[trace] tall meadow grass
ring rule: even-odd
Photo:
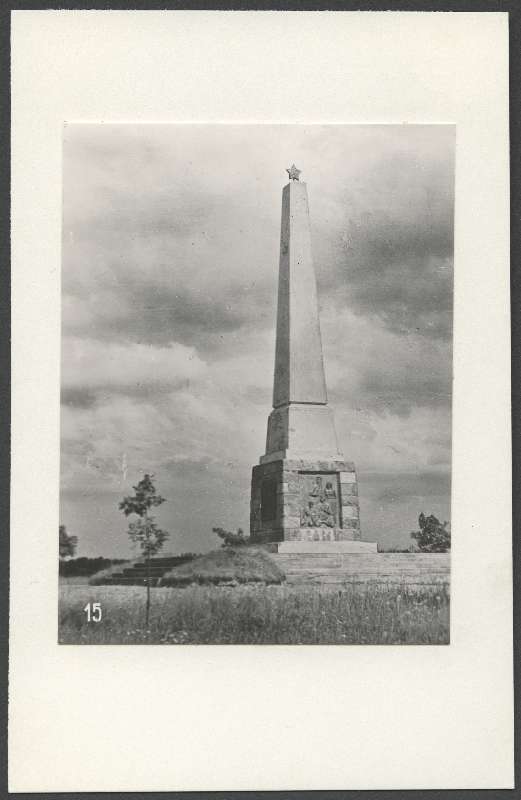
[[[164,588],[153,589],[150,622],[147,630],[144,626],[145,591],[142,587],[63,585],[60,590],[59,617],[59,642],[65,644],[389,644],[447,644],[449,640],[449,590],[447,584],[427,585],[348,584],[329,588],[309,586],[255,586]],[[84,607],[89,602],[100,602],[102,607],[102,622],[88,622]]]

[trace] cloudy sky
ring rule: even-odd
[[[64,132],[64,167],[62,313],[62,447],[61,522],[79,538],[78,555],[129,556],[127,522],[116,505],[145,472],[153,472],[165,502],[157,519],[171,534],[168,551],[207,550],[216,545],[213,525],[249,529],[250,470],[264,451],[267,417],[271,409],[281,198],[287,167],[295,161],[308,187],[327,383],[341,448],[358,467],[363,538],[386,544],[408,544],[420,511],[450,519],[454,128],[450,126],[342,126],[67,125]]]

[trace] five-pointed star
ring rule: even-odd
[[[289,176],[290,180],[299,180],[299,176],[301,172],[301,170],[297,169],[295,165],[293,164],[290,168],[286,169],[287,172]]]

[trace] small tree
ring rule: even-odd
[[[212,531],[220,537],[223,541],[222,547],[233,547],[246,545],[248,543],[248,539],[244,535],[243,529],[239,528],[235,534],[220,527],[213,527]]]
[[[119,508],[126,516],[135,515],[137,519],[129,523],[128,534],[133,543],[138,543],[145,559],[146,569],[146,587],[147,591],[146,610],[146,624],[148,628],[150,608],[150,559],[160,551],[169,534],[158,527],[149,512],[151,508],[161,505],[166,500],[158,494],[153,484],[151,475],[145,474],[143,479],[134,487],[135,494],[124,498],[119,504]]]
[[[67,534],[66,527],[65,525],[59,525],[59,559],[63,560],[74,557],[78,541],[78,537]]]
[[[422,512],[419,517],[419,524],[420,530],[412,532],[410,536],[416,540],[420,551],[425,552],[447,552],[451,546],[451,533],[448,527],[449,523],[446,520],[443,524],[433,515],[426,517]]]

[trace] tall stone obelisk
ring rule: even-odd
[[[357,482],[354,464],[345,461],[338,447],[332,410],[328,405],[323,360],[315,275],[312,257],[307,188],[299,179],[300,171],[293,165],[288,171],[290,182],[283,188],[273,408],[268,420],[266,450],[252,474],[250,533],[253,542],[354,542],[361,539]]]

